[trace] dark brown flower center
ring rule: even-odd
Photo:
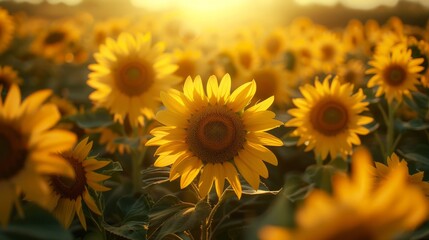
[[[344,82],[351,83],[351,84],[355,84],[357,83],[357,79],[358,75],[357,76],[356,72],[349,70],[347,70],[343,76],[343,78]]]
[[[246,51],[244,52],[240,52],[238,58],[240,64],[246,69],[250,69],[252,65],[253,61],[253,57],[251,53],[251,52]]]
[[[115,74],[114,79],[117,86],[122,93],[129,96],[134,96],[139,95],[146,91],[150,88],[154,81],[155,77],[155,73],[153,68],[151,64],[142,60],[137,60],[120,64],[118,69],[114,72]]]
[[[243,123],[239,115],[224,106],[213,105],[215,106],[209,106],[193,114],[189,120],[189,126],[187,130],[187,134],[186,141],[189,146],[191,152],[205,163],[220,163],[232,160],[244,146],[246,132]]]
[[[328,61],[333,59],[335,54],[335,51],[334,46],[333,46],[330,44],[326,44],[322,46],[321,49],[322,56],[321,57],[323,61]]]
[[[336,101],[331,100],[323,102],[323,101],[319,103],[314,106],[310,113],[310,120],[312,125],[314,129],[323,134],[329,136],[333,136],[338,134],[347,128],[348,122],[348,116],[347,109],[340,103]]]
[[[254,100],[263,100],[275,95],[275,91],[277,87],[277,76],[275,72],[273,70],[269,69],[260,69],[256,71],[255,71],[252,76],[256,83],[258,87],[256,91]]]
[[[359,224],[352,226],[344,228],[346,229],[341,229],[336,232],[332,233],[332,235],[325,238],[322,239],[324,240],[364,240],[362,239],[369,240],[373,240],[377,239],[373,232],[365,226],[361,226],[364,224]]]
[[[64,40],[65,38],[65,33],[60,31],[54,31],[50,33],[49,33],[44,40],[44,42],[45,44],[50,45],[58,43]]]
[[[280,52],[282,44],[281,39],[278,38],[280,37],[275,36],[271,36],[273,37],[268,38],[266,44],[266,50],[272,55],[274,55]]]
[[[182,77],[184,79],[188,77],[188,76],[195,77],[197,72],[196,66],[195,62],[190,59],[183,59],[177,62],[178,68],[175,73],[175,75]]]
[[[21,133],[20,133],[10,126],[1,122],[0,123],[0,180],[8,179],[16,175],[19,171],[23,169],[26,161],[28,152],[25,140]]]
[[[0,75],[0,86],[3,86],[4,89],[9,89],[9,88],[11,84],[10,80],[5,76],[4,75]]]
[[[386,82],[389,85],[394,86],[398,86],[402,84],[406,79],[407,77],[407,73],[403,66],[395,64],[392,64],[385,69],[383,73],[383,78]]]
[[[62,155],[64,159],[68,161],[73,168],[75,173],[75,178],[73,179],[67,177],[59,176],[51,176],[50,181],[53,190],[63,198],[67,198],[71,200],[75,200],[84,193],[87,180],[85,176],[86,172],[81,162],[74,158],[69,156]]]

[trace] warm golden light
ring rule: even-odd
[[[295,2],[301,5],[318,4],[329,6],[332,6],[337,4],[341,4],[345,6],[350,8],[361,9],[365,10],[368,9],[372,9],[381,6],[393,7],[401,0],[295,0]],[[425,0],[409,0],[407,1],[418,2],[425,6],[429,6],[429,1]]]

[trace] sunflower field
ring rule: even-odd
[[[318,14],[329,8],[316,5],[302,7],[293,16],[285,17],[289,5],[280,1],[241,1],[244,5],[233,5],[234,1],[194,1],[192,11],[184,11],[186,4],[154,9],[137,8],[124,1],[87,0],[73,6],[41,1],[35,5],[18,1],[0,1],[0,240],[33,239],[90,240],[127,239],[213,240],[217,239],[286,240],[382,240],[429,239],[429,173],[429,116],[429,10],[418,3],[400,2],[395,13],[383,5],[365,16],[365,10],[351,11],[352,15]],[[338,5],[332,7],[340,12],[346,8]],[[331,21],[318,21],[324,17],[335,19]],[[175,2],[158,0],[156,4]]]

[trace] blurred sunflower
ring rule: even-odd
[[[314,86],[307,84],[300,88],[301,93],[305,97],[291,100],[298,107],[287,111],[294,117],[284,124],[288,127],[297,127],[291,134],[300,137],[297,145],[306,145],[305,152],[314,149],[316,157],[320,157],[324,160],[329,153],[331,158],[335,158],[339,154],[343,157],[352,153],[352,144],[359,145],[361,142],[357,134],[366,135],[370,131],[363,126],[373,121],[371,117],[361,115],[362,112],[366,110],[369,103],[364,101],[365,96],[360,88],[357,93],[353,94],[353,85],[347,83],[341,84],[336,76],[330,85],[329,81],[332,76],[327,76],[321,84],[317,79]]]
[[[290,102],[291,88],[295,85],[294,78],[289,77],[288,73],[284,69],[283,65],[267,64],[266,65],[255,69],[247,74],[246,79],[249,81],[254,80],[258,87],[254,96],[253,101],[254,102],[269,98],[271,96],[275,96],[275,104],[278,106],[283,106],[285,104]]]
[[[415,85],[418,83],[419,72],[423,70],[423,66],[419,66],[423,63],[423,58],[418,58],[414,59],[411,55],[412,51],[401,45],[399,45],[392,49],[391,55],[375,55],[373,59],[369,63],[373,68],[367,70],[366,74],[375,74],[368,82],[367,86],[370,88],[377,86],[376,96],[379,97],[384,94],[389,103],[395,99],[400,102],[402,99],[403,95],[410,97],[411,96],[410,91],[415,91],[417,90]]]
[[[122,32],[126,31],[130,24],[129,19],[123,18],[112,18],[105,21],[99,22],[97,22],[94,28],[93,32],[93,36],[94,42],[97,47],[105,43],[106,38],[117,38],[120,34]]]
[[[2,194],[0,201],[0,223],[6,226],[13,206],[19,206],[19,198],[22,193],[26,198],[33,201],[44,207],[48,207],[48,203],[46,198],[49,188],[48,184],[44,176],[48,174],[56,174],[62,176],[67,176],[74,177],[74,172],[68,162],[56,155],[57,152],[68,149],[73,146],[76,140],[76,136],[72,133],[64,130],[50,130],[60,120],[60,115],[56,107],[52,104],[42,104],[51,94],[50,90],[38,91],[30,95],[21,103],[21,94],[19,89],[16,85],[12,85],[4,101],[0,98],[0,191]],[[0,85],[0,93],[2,88]]]
[[[159,92],[170,88],[180,82],[180,78],[172,74],[177,70],[177,65],[172,64],[169,55],[163,53],[165,47],[163,43],[158,43],[153,46],[151,46],[151,34],[137,34],[134,36],[128,33],[123,33],[119,36],[117,42],[109,38],[106,40],[106,44],[100,46],[99,52],[94,55],[97,63],[89,66],[91,71],[87,84],[96,90],[89,97],[97,107],[106,107],[114,116],[115,120],[123,124],[125,118],[127,117],[129,122],[132,126],[143,125],[144,121],[143,116],[149,119],[154,118],[154,110],[158,108],[159,104]]]
[[[232,53],[233,63],[234,61],[236,68],[237,66],[238,71],[251,71],[259,67],[261,62],[260,57],[257,51],[255,46],[251,41],[247,40],[242,40],[237,43],[231,51]]]
[[[68,62],[72,61],[74,57],[72,52],[74,51],[80,39],[81,34],[78,27],[72,22],[66,21],[65,22],[61,21],[62,22],[56,22],[37,35],[31,46],[32,52],[38,55],[46,58],[51,59],[58,63]]]
[[[364,65],[361,60],[355,59],[351,59],[345,63],[340,65],[337,70],[337,72],[340,82],[353,84],[356,88],[364,87],[365,83],[365,69]]]
[[[189,49],[185,49],[187,50],[176,50],[174,53],[174,61],[178,66],[177,70],[173,73],[176,75],[180,77],[183,81],[189,76],[193,78],[199,75],[204,73],[203,69],[205,64],[204,65],[202,60],[203,60],[201,51],[197,50]]]
[[[82,199],[91,211],[99,215],[102,215],[94,200],[89,193],[88,187],[100,192],[111,190],[98,182],[100,182],[108,179],[110,176],[97,173],[95,171],[109,164],[111,161],[100,161],[92,157],[87,157],[92,147],[92,141],[88,143],[88,138],[86,138],[81,141],[71,150],[65,151],[60,154],[59,155],[73,167],[75,178],[69,178],[57,175],[51,175],[49,178],[51,193],[49,198],[50,204],[49,206],[56,218],[67,228],[69,227],[76,213],[77,214],[80,222],[85,230],[87,229],[86,221],[82,206]]]
[[[372,172],[374,173],[378,181],[385,181],[388,177],[391,172],[398,168],[403,170],[406,174],[406,178],[409,184],[414,185],[421,189],[424,194],[429,198],[429,183],[423,180],[424,172],[418,172],[414,174],[410,175],[407,162],[405,160],[401,159],[394,153],[389,157],[387,159],[387,165],[375,161],[375,167]]]
[[[260,48],[261,46],[261,55],[264,59],[269,61],[277,58],[280,57],[286,46],[286,38],[285,29],[281,28],[277,28],[269,32],[267,36],[263,39]]]
[[[9,90],[10,86],[15,84],[18,85],[22,84],[22,79],[19,77],[17,72],[10,66],[0,66],[0,86],[4,86],[2,87],[7,90],[8,88]]]
[[[314,39],[314,41],[315,65],[314,67],[326,73],[329,73],[335,68],[343,62],[345,57],[345,53],[343,44],[337,36],[330,32],[326,30],[325,32],[321,33],[320,37]]]
[[[408,184],[405,170],[400,168],[394,170],[386,176],[386,180],[376,186],[371,171],[371,155],[364,150],[359,150],[354,154],[352,162],[352,177],[342,174],[336,174],[333,179],[333,193],[332,197],[322,190],[313,190],[298,210],[296,216],[297,228],[293,230],[270,226],[264,228],[258,233],[262,240],[292,239],[297,240],[338,240],[342,239],[353,240],[369,239],[374,240],[381,240],[396,239],[402,234],[414,229],[425,220],[429,211],[424,194],[415,186]]]
[[[356,19],[351,19],[348,23],[346,28],[343,33],[342,37],[345,44],[345,48],[347,52],[355,52],[353,53],[361,52],[365,52],[363,48],[367,45],[365,43],[364,28],[362,22]]]
[[[4,52],[9,46],[12,40],[14,31],[15,30],[15,26],[14,22],[12,18],[9,14],[7,10],[0,8],[0,53]]]
[[[274,146],[283,146],[282,141],[265,131],[281,126],[281,122],[274,119],[275,114],[267,110],[275,98],[273,96],[245,110],[244,109],[250,102],[256,91],[256,85],[254,81],[243,84],[230,94],[231,79],[229,75],[225,75],[219,85],[216,76],[210,76],[205,94],[200,76],[194,79],[188,78],[184,85],[183,93],[176,90],[161,93],[161,98],[167,109],[157,112],[156,119],[166,126],[155,128],[150,133],[155,136],[147,142],[146,146],[160,145],[155,154],[159,156],[153,165],[160,167],[172,165],[170,172],[170,181],[181,177],[180,184],[181,188],[188,186],[201,171],[198,187],[201,197],[206,196],[212,187],[214,181],[217,194],[220,197],[224,189],[224,179],[228,180],[239,199],[242,193],[242,189],[236,167],[244,178],[254,189],[258,189],[261,177],[268,178],[268,171],[263,161],[277,166],[277,160],[275,155],[263,145]]]
[[[413,37],[409,37],[408,40],[408,47],[412,52],[411,56],[414,58],[422,58],[424,62],[420,65],[424,68],[419,72],[422,75],[420,80],[422,85],[427,88],[429,88],[429,42],[422,40],[417,40],[417,39]]]

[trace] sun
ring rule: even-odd
[[[298,145],[306,145],[305,151],[314,150],[316,157],[320,157],[325,160],[329,154],[332,159],[339,155],[343,157],[352,154],[352,145],[360,145],[361,141],[358,135],[366,135],[370,131],[363,126],[373,121],[371,117],[362,115],[369,103],[364,101],[366,99],[361,88],[357,93],[353,93],[353,85],[348,83],[340,84],[338,77],[333,78],[330,84],[331,76],[327,76],[322,83],[316,80],[314,86],[307,84],[300,88],[303,98],[299,98],[291,100],[297,107],[288,111],[293,118],[284,124],[288,127],[295,127],[291,135],[299,136]]]
[[[160,167],[172,165],[170,172],[170,181],[180,177],[180,184],[181,188],[188,186],[200,174],[198,186],[201,197],[206,196],[214,183],[218,197],[223,193],[225,178],[230,183],[237,196],[241,198],[242,190],[238,175],[238,171],[254,189],[258,189],[260,182],[260,176],[268,178],[268,171],[264,161],[277,166],[277,160],[274,154],[263,145],[278,146],[283,145],[282,141],[265,131],[275,128],[281,125],[280,121],[274,119],[275,114],[267,110],[275,99],[270,97],[246,109],[256,91],[256,85],[254,81],[243,84],[230,94],[231,80],[228,74],[222,78],[219,85],[216,76],[210,76],[205,93],[201,79],[198,75],[193,81],[190,77],[185,81],[183,92],[172,90],[161,93],[161,98],[167,109],[157,113],[156,119],[165,126],[155,128],[150,133],[155,136],[147,142],[147,146],[161,146],[156,150],[157,159],[153,165]]]
[[[177,68],[171,61],[170,56],[164,53],[165,46],[162,42],[152,45],[151,34],[140,34],[132,35],[128,33],[122,33],[116,41],[110,38],[107,39],[105,44],[100,46],[99,52],[94,55],[96,62],[88,67],[91,71],[87,84],[96,90],[89,97],[97,107],[105,107],[113,114],[116,121],[123,123],[126,118],[132,126],[143,125],[144,123],[143,117],[150,119],[154,117],[154,111],[160,106],[159,96],[159,92],[170,88],[180,82],[180,78],[173,75]]]

